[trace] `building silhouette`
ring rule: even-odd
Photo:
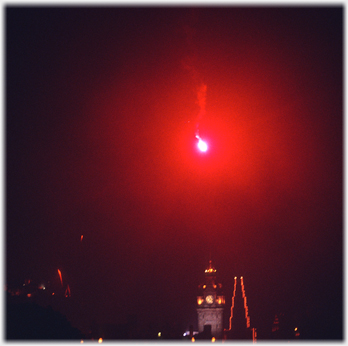
[[[209,261],[209,265],[207,269],[205,269],[205,282],[199,286],[199,293],[197,297],[198,330],[199,334],[196,338],[209,338],[213,337],[218,338],[222,338],[223,334],[223,312],[225,305],[225,298],[222,291],[222,285],[216,281],[216,270],[213,266],[211,261]]]
[[[198,333],[195,338],[198,339],[209,339],[240,340],[251,340],[256,341],[257,336],[256,332],[256,328],[251,328],[250,319],[243,277],[241,276],[239,281],[235,276],[230,312],[229,323],[229,328],[224,330],[223,321],[223,315],[225,307],[225,297],[222,290],[222,284],[217,282],[215,268],[210,260],[207,268],[205,269],[204,282],[198,286],[199,290],[197,301]]]

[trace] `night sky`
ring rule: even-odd
[[[59,267],[77,306],[71,318],[73,324],[82,328],[91,323],[123,323],[129,315],[136,315],[141,324],[179,323],[185,332],[192,323],[197,329],[196,296],[210,258],[216,268],[219,281],[223,284],[228,310],[231,304],[234,276],[243,275],[252,326],[260,328],[281,312],[312,324],[318,338],[342,337],[343,199],[343,128],[342,7],[161,7],[5,7],[5,173],[6,235],[5,240],[6,282],[18,286],[28,278],[39,281],[56,280]],[[208,152],[202,153],[197,148],[196,133],[209,144]]]

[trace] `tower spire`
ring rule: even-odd
[[[222,291],[222,285],[216,281],[216,270],[213,265],[211,258],[208,265],[205,270],[205,280],[203,284],[199,285],[199,293],[197,297],[198,330],[202,339],[208,332],[206,331],[210,329],[209,335],[210,334],[216,338],[222,338],[223,330],[223,312],[225,304],[225,297]]]
[[[207,269],[205,269],[205,273],[208,274],[215,274],[216,272],[216,270],[212,264],[212,262],[213,261],[209,260],[209,265]]]

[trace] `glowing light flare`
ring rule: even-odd
[[[202,152],[206,152],[208,150],[208,146],[207,146],[206,142],[205,142],[200,139],[199,138],[198,144],[198,146],[197,144],[199,150]]]
[[[201,139],[198,133],[198,130],[195,137],[198,139],[198,143],[197,145],[198,149],[202,152],[206,152],[208,150],[208,146],[206,142]]]

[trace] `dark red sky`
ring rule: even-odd
[[[6,75],[6,276],[9,283],[19,283],[30,277],[39,280],[50,280],[60,268],[81,308],[82,324],[94,319],[99,322],[122,322],[130,314],[137,314],[138,320],[180,322],[184,328],[196,323],[195,296],[211,255],[230,306],[234,275],[243,275],[251,321],[256,326],[280,312],[301,316],[307,314],[323,337],[341,335],[337,325],[342,313],[342,195],[343,138],[342,73],[342,33],[343,11],[341,7],[178,8],[105,8],[6,7]],[[207,87],[205,114],[198,123],[197,91],[203,82]],[[201,137],[209,142],[209,151],[203,155],[196,150],[195,129],[198,124]]]

